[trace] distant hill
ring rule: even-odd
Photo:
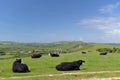
[[[55,51],[62,52],[70,52],[77,51],[84,47],[88,45],[89,44],[81,41],[62,41],[58,42],[46,43],[27,43],[13,42],[5,41],[1,41],[0,44],[0,50],[4,51],[8,53],[15,52],[25,52],[26,53],[31,51],[32,53],[33,49],[35,51],[45,53],[43,52],[47,53],[52,51],[53,52],[57,52]]]

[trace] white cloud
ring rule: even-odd
[[[81,20],[80,24],[79,22],[80,25],[92,28],[99,30],[105,34],[105,36],[115,36],[120,37],[120,16],[115,16],[117,17],[98,17],[92,18]]]
[[[118,43],[118,42],[120,43],[119,39],[120,41],[120,15],[117,14],[119,13],[116,13],[120,7],[120,2],[115,3],[117,4],[112,4],[105,6],[100,9],[99,8],[100,14],[101,12],[103,16],[99,15],[98,17],[94,17],[94,16],[90,18],[83,19],[79,22],[80,26],[85,27],[89,29],[99,31],[99,33],[97,33],[94,35],[98,37],[97,38],[93,37],[91,38],[94,39],[90,41],[103,42],[109,42],[107,43],[111,42],[115,42]],[[105,14],[108,16],[103,15]]]
[[[118,2],[115,4],[110,4],[99,9],[100,12],[103,13],[111,13],[120,6],[120,3]]]

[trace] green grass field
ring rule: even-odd
[[[0,76],[1,78],[5,78],[7,80],[57,80],[55,79],[59,80],[63,79],[64,80],[77,80],[85,78],[100,77],[109,77],[120,76],[120,72],[113,72],[105,73],[87,74],[80,74],[78,73],[92,72],[109,71],[120,71],[120,53],[110,53],[105,56],[101,55],[98,54],[100,53],[96,51],[96,48],[101,47],[113,47],[116,45],[108,45],[102,44],[104,45],[98,44],[92,44],[95,46],[85,49],[81,50],[84,51],[91,51],[86,53],[88,54],[81,54],[81,51],[75,52],[73,53],[61,54],[60,57],[51,57],[47,55],[43,55],[41,58],[37,59],[33,59],[30,57],[21,57],[23,61],[23,63],[27,64],[29,67],[31,72],[27,73],[13,73],[12,70],[12,65],[15,60],[15,58],[0,60]],[[57,71],[55,68],[56,65],[62,62],[72,61],[81,60],[81,59],[87,61],[79,68],[82,70],[76,71]],[[67,75],[58,75],[58,77],[56,74],[62,74],[64,73],[77,73],[79,74]],[[56,75],[56,76],[45,76],[47,75]],[[18,78],[13,78],[11,77],[20,77]],[[2,57],[4,56],[0,56],[0,58]],[[120,47],[120,46],[116,46],[119,47]],[[42,75],[44,76],[39,76]],[[28,77],[29,76],[31,77]]]

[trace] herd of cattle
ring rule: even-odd
[[[77,60],[79,61],[67,62],[63,62],[57,65],[56,66],[56,70],[61,71],[67,71],[76,70],[80,70],[80,66],[84,63],[86,62],[83,60]],[[25,64],[23,64],[21,59],[16,59],[16,62],[15,60],[12,67],[12,71],[15,72],[30,72],[29,67]],[[33,58],[39,58],[43,56],[40,54],[34,54],[30,57]],[[53,54],[55,53],[50,53],[48,54],[52,57],[59,57],[59,54],[55,54],[57,53]],[[106,52],[101,52],[100,55],[105,55],[108,53]],[[80,53],[85,54],[88,52],[83,51]]]
[[[100,55],[107,55],[109,53],[107,52],[100,52]],[[83,54],[87,54],[88,53],[84,51],[80,52]]]

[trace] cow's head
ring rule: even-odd
[[[22,60],[20,59],[16,59],[16,62],[21,63],[22,63]]]
[[[81,65],[86,62],[83,60],[79,60],[75,62],[77,62],[77,64]]]

